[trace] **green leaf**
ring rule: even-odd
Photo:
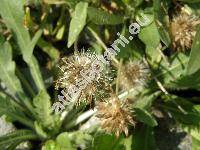
[[[52,140],[47,140],[49,141],[45,142],[44,146],[42,146],[42,150],[61,150],[60,146],[54,141]]]
[[[159,125],[157,123],[157,122],[153,116],[147,111],[141,108],[139,108],[135,107],[134,109],[134,113],[137,119],[142,122],[152,127]]]
[[[23,25],[23,19],[24,15],[23,8],[23,3],[21,0],[17,1],[13,0],[6,1],[8,0],[1,0],[0,11],[0,13],[6,24],[9,28],[13,30],[14,33],[17,40],[17,42],[22,52],[24,60],[27,62],[31,58],[32,52],[33,50],[27,48],[27,46],[31,41],[31,40],[30,36],[28,32]]]
[[[31,103],[29,101],[25,95],[21,86],[21,84],[19,80],[15,74],[15,63],[16,62],[12,61],[12,50],[10,44],[7,42],[3,43],[5,44],[0,45],[0,68],[2,72],[0,75],[0,79],[5,83],[7,87],[13,95],[15,95],[29,110],[30,111],[34,114]]]
[[[130,135],[130,136],[123,139],[121,143],[125,146],[125,150],[133,150],[131,149],[132,143],[132,136],[134,135]]]
[[[43,29],[39,29],[35,34],[33,38],[29,44],[28,47],[28,49],[29,47],[32,51],[34,48],[41,36],[43,31],[41,30]]]
[[[170,58],[169,59],[169,63],[171,64],[167,64],[164,60],[160,63],[159,68],[158,67],[154,73],[156,78],[157,77],[160,80],[158,81],[162,81],[162,84],[167,87],[176,88],[173,83],[179,79],[180,79],[182,75],[184,75],[186,68],[186,66],[188,62],[188,57],[185,55],[181,53],[174,55]]]
[[[68,39],[68,47],[71,47],[74,42],[75,42],[78,37],[80,33],[84,27],[86,23],[87,11],[88,5],[89,4],[84,2],[80,2],[76,5],[75,10],[75,12],[74,13],[71,21],[70,24]]]
[[[153,3],[154,9],[154,14],[156,26],[157,26],[161,41],[168,47],[170,45],[171,41],[168,31],[168,26],[169,22],[168,11],[167,12],[168,8],[169,2],[164,0],[155,0],[153,1],[154,5]]]
[[[144,45],[150,46],[156,48],[157,48],[160,42],[160,37],[156,26],[154,22],[149,25],[149,26],[142,28],[139,34],[139,38],[146,44]]]
[[[3,43],[5,44],[0,45],[0,68],[1,72],[0,74],[0,78],[6,85],[13,94],[16,95],[17,92],[23,92],[20,82],[15,74],[15,63],[16,62],[12,61],[12,50],[10,44],[7,42]]]
[[[192,137],[192,150],[199,150],[200,144],[200,128],[199,127],[191,126],[183,126],[184,131],[185,131],[191,135]]]
[[[146,91],[148,90],[144,91],[143,92],[141,96],[138,96],[138,101],[135,102],[134,106],[138,108],[143,108],[141,109],[149,110],[151,107],[154,100],[158,98],[157,97],[160,95],[161,92],[159,91],[152,94],[152,91]]]
[[[5,115],[9,116],[13,121],[17,121],[31,128],[35,128],[33,126],[33,122],[22,113],[23,109],[16,103],[11,99],[5,95],[1,93],[0,94],[0,116]]]
[[[172,114],[173,117],[179,122],[186,125],[194,125],[198,126],[200,123],[200,112],[198,108],[193,104],[187,100],[185,99],[173,96],[173,97],[170,98],[173,100],[167,102],[160,107],[162,107]]]
[[[39,38],[41,36],[42,30],[39,30],[35,35],[33,39],[31,40],[29,33],[23,25],[24,14],[23,7],[24,4],[23,1],[19,0],[19,1],[12,0],[6,1],[8,0],[1,0],[0,11],[0,13],[8,28],[9,28],[13,31],[14,35],[14,36],[21,51],[23,56],[23,58],[28,65],[29,65],[32,76],[35,81],[37,86],[39,90],[45,89],[44,83],[43,83],[40,71],[36,68],[39,68],[35,62],[34,64],[35,61],[32,55],[33,51],[33,49]]]
[[[34,140],[38,138],[38,136],[36,134],[29,130],[19,130],[15,131],[6,135],[0,137],[0,148],[2,149],[6,149],[11,145],[16,143],[16,142],[20,143],[24,141],[30,140]]]
[[[191,136],[199,141],[200,141],[200,129],[196,127],[192,126],[187,126],[183,127],[184,131],[188,132]]]
[[[37,60],[34,55],[33,55],[30,60],[30,61],[28,65],[30,69],[30,71],[37,86],[39,92],[41,90],[46,90],[46,89],[44,85],[43,79],[41,74],[39,65]]]
[[[59,53],[58,49],[55,48],[51,43],[44,40],[45,39],[40,38],[37,44],[44,52],[48,54],[53,62],[54,62],[58,61],[59,57]]]
[[[96,24],[101,25],[107,24],[108,25],[115,25],[120,24],[124,22],[124,18],[122,16],[118,15],[111,14],[105,11],[97,9],[97,8],[92,7],[88,7],[88,14],[89,20]]]
[[[192,138],[192,150],[199,150],[200,146],[200,140],[198,140],[194,138]]]
[[[52,115],[51,104],[49,95],[45,92],[44,91],[40,91],[38,95],[33,99],[33,103],[35,107],[35,112],[36,110],[38,120],[43,126],[43,127],[51,129],[53,128],[55,124],[54,123],[54,119]]]
[[[191,75],[186,75],[180,76],[182,77],[173,83],[171,85],[179,89],[193,89],[200,90],[200,70]]]
[[[124,149],[124,145],[121,144],[121,143],[123,139],[122,137],[117,138],[113,135],[103,134],[99,134],[95,136],[94,139],[91,150],[122,150]]]
[[[43,139],[49,138],[48,137],[47,133],[43,130],[42,125],[36,121],[34,123],[35,130],[38,135]]]
[[[200,64],[199,66],[200,58],[200,26],[199,26],[194,40],[191,51],[190,57],[187,68],[187,75],[190,75],[194,73],[200,69]]]
[[[137,150],[153,150],[157,149],[155,147],[155,142],[153,128],[145,125],[140,128],[135,130],[133,138],[133,142],[132,149]]]
[[[69,134],[69,138],[72,144],[76,146],[77,147],[81,147],[85,146],[83,147],[88,147],[92,140],[93,139],[91,135],[88,134],[83,132],[84,131],[76,131],[74,132],[70,132]]]
[[[74,150],[77,149],[73,147],[69,137],[69,134],[67,132],[63,132],[65,133],[61,133],[56,139],[56,143],[61,147],[61,149],[65,150],[64,149]]]
[[[161,58],[162,60],[161,52],[158,51],[162,51],[161,50],[159,45],[157,48],[150,46],[146,46],[146,49],[145,50],[148,57],[146,58],[150,58],[149,59],[151,63],[151,64],[155,64],[159,62],[160,62]]]

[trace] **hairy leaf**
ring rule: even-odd
[[[40,91],[38,95],[33,99],[33,103],[35,107],[35,110],[37,114],[38,120],[44,127],[48,128],[52,128],[54,125],[54,120],[52,115],[50,114],[52,114],[50,98],[48,94],[45,93],[47,92],[41,91]]]
[[[34,140],[38,138],[38,137],[33,131],[27,130],[19,130],[15,131],[6,135],[0,137],[0,148],[2,149],[6,149],[10,146],[16,143],[18,143],[18,144],[24,141],[30,140]],[[15,146],[17,146],[16,144]]]

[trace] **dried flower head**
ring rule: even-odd
[[[109,133],[113,132],[118,137],[123,131],[127,137],[128,135],[128,126],[130,125],[135,126],[135,123],[131,115],[131,113],[129,108],[127,105],[123,105],[123,103],[115,96],[108,98],[108,101],[104,102],[99,102],[99,103],[97,107],[97,114],[96,116],[100,119],[101,123],[101,127],[107,131]]]
[[[120,82],[119,83],[121,88],[127,90],[128,90],[139,85],[144,85],[148,75],[149,71],[148,67],[147,66],[144,62],[140,61],[136,62],[130,61],[130,62],[124,65],[124,67],[123,65],[121,69],[120,80],[119,78]]]
[[[190,49],[192,45],[192,43],[196,33],[196,27],[200,22],[199,18],[194,16],[190,15],[184,11],[182,10],[178,15],[174,16],[170,24],[171,33],[173,42],[172,45],[174,49],[180,51],[184,51],[186,49]]]
[[[61,75],[60,73],[59,78],[56,82],[55,88],[57,89],[62,88],[65,92],[70,90],[68,89],[72,87],[73,86],[75,86],[80,89],[79,85],[85,86],[82,88],[80,93],[76,104],[80,104],[81,102],[90,103],[91,103],[93,98],[94,98],[94,95],[99,95],[97,94],[101,92],[102,88],[103,90],[107,90],[109,86],[107,83],[107,77],[104,71],[96,72],[97,73],[92,72],[92,64],[96,59],[96,58],[95,54],[93,54],[86,52],[78,52],[73,55],[67,58],[62,58],[62,61],[59,67],[61,71]],[[99,67],[101,66],[97,66],[95,67]]]

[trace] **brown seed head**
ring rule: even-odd
[[[186,49],[190,49],[192,45],[192,43],[196,33],[196,27],[199,23],[200,25],[200,19],[191,15],[190,15],[182,10],[181,13],[173,17],[173,18],[170,25],[172,38],[173,42],[172,45],[174,49],[180,51],[184,51]]]
[[[118,137],[123,131],[127,137],[128,135],[128,126],[130,125],[135,126],[135,123],[132,118],[130,110],[127,106],[123,105],[121,101],[115,96],[114,97],[110,97],[107,102],[100,102],[97,107],[98,111],[97,112],[97,116],[101,121],[101,127],[107,131],[109,133],[113,132]]]

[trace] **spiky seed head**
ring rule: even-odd
[[[92,64],[95,60],[96,58],[95,54],[91,54],[90,52],[86,52],[82,51],[84,52],[76,52],[75,54],[68,57],[62,58],[62,60],[59,66],[59,67],[61,71],[58,79],[56,82],[55,88],[57,89],[62,88],[65,92],[69,91],[67,90],[74,85],[77,85],[77,81],[81,80],[82,83],[86,82],[85,87],[86,88],[82,89],[79,96],[76,104],[80,104],[81,102],[88,103],[86,104],[91,103],[94,96],[95,95],[103,90],[107,90],[109,86],[109,84],[107,84],[107,77],[104,71],[99,72],[99,74],[95,74],[95,78],[91,81],[88,73],[87,77],[88,75],[88,80],[83,77],[83,73],[88,71],[92,71]],[[90,81],[88,82],[89,79]]]
[[[121,88],[125,90],[130,90],[130,89],[139,85],[144,85],[148,76],[149,72],[149,70],[147,66],[144,62],[140,61],[129,61],[128,63],[123,66],[122,65],[120,77],[120,81],[119,83]]]
[[[128,126],[130,125],[135,126],[135,122],[132,117],[131,112],[128,106],[123,104],[116,96],[111,96],[107,101],[103,102],[99,102],[97,106],[97,114],[96,116],[100,119],[101,123],[101,127],[107,132],[109,133],[113,133],[118,137],[123,131],[127,137],[128,135]]]
[[[200,20],[198,17],[191,15],[186,12],[182,10],[179,14],[174,16],[170,24],[171,33],[173,42],[172,45],[175,50],[180,51],[185,51],[186,49],[190,49],[192,45],[192,43],[196,33],[196,28],[199,23],[200,25]]]

